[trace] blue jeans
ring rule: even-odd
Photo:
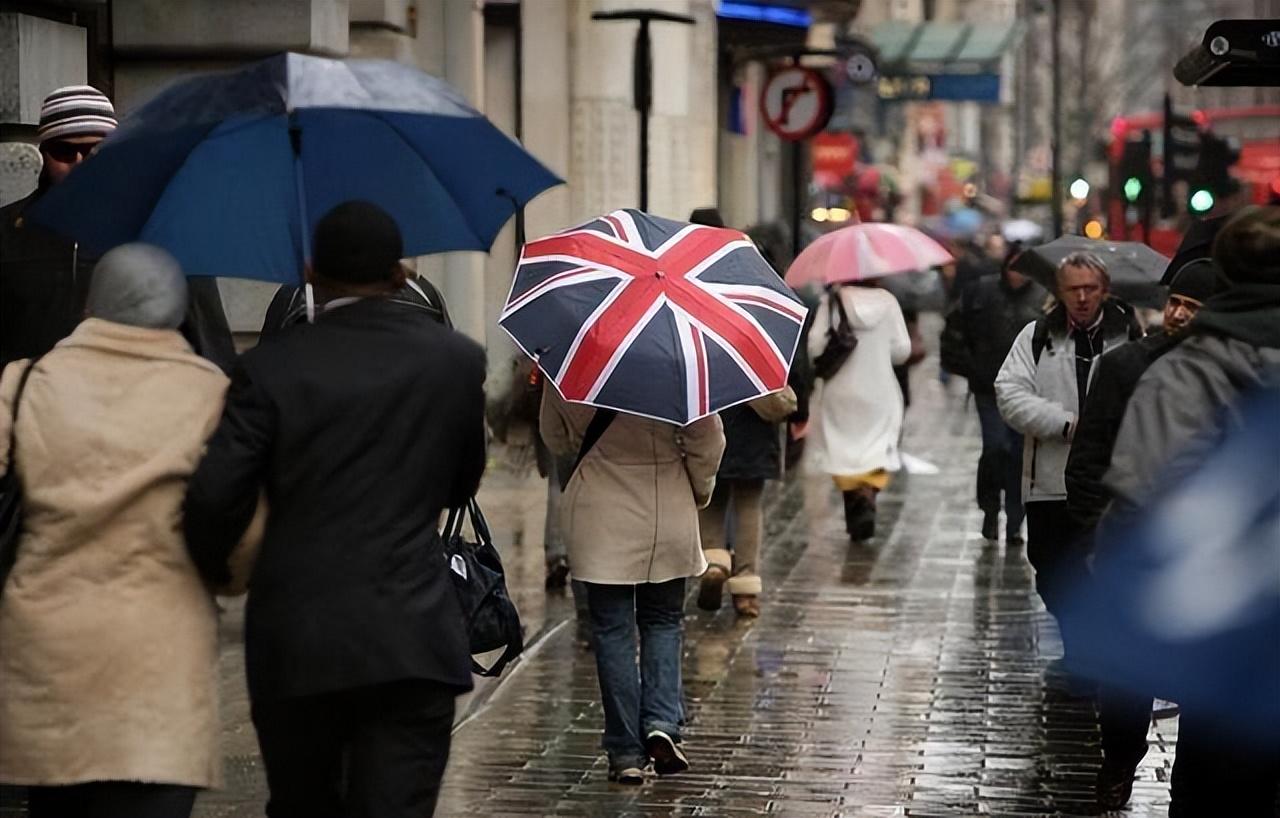
[[[614,767],[643,766],[649,760],[643,739],[651,730],[660,730],[680,742],[679,725],[683,712],[681,670],[683,609],[686,579],[681,578],[665,582],[632,585],[586,584],[605,722],[602,745]],[[637,629],[639,634],[639,656],[637,662]]]
[[[982,451],[979,462],[977,480],[977,499],[979,507],[986,513],[993,514],[1000,510],[1002,490],[1004,495],[1003,503],[1006,516],[1006,531],[1010,534],[1018,533],[1025,517],[1021,494],[1023,444],[1024,436],[1007,425],[1000,414],[995,396],[975,393],[974,399],[980,422],[982,439]]]

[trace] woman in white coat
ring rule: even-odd
[[[855,350],[828,380],[819,381],[812,400],[817,411],[811,411],[807,468],[810,473],[830,475],[843,494],[847,530],[852,540],[861,541],[874,537],[876,494],[888,485],[890,474],[900,468],[898,444],[904,413],[903,397],[892,367],[905,363],[911,354],[911,341],[900,306],[892,293],[873,285],[859,283],[829,288],[816,309],[807,344],[811,358],[816,358],[826,346],[828,329],[841,318],[831,299],[838,296],[858,341]]]

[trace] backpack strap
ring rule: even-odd
[[[1038,365],[1042,354],[1044,350],[1050,343],[1050,336],[1047,317],[1041,317],[1036,320],[1032,338],[1032,350],[1034,363]]]

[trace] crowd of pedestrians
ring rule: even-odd
[[[32,818],[189,816],[199,790],[220,785],[217,594],[248,593],[245,618],[246,669],[252,716],[270,789],[267,816],[419,816],[432,814],[448,757],[457,696],[472,687],[471,645],[439,528],[444,514],[472,503],[486,466],[484,350],[452,329],[442,295],[401,263],[406,249],[396,220],[376,204],[352,200],[328,210],[314,227],[304,287],[281,287],[268,310],[258,345],[237,357],[212,279],[188,279],[170,253],[145,243],[124,244],[93,260],[73,242],[24,220],[25,210],[68,175],[116,125],[108,99],[79,85],[50,94],[39,125],[44,169],[33,195],[0,211],[3,264],[0,275],[0,466],[18,476],[24,505],[14,564],[0,586],[0,782],[26,786]],[[1074,657],[1090,637],[1065,617],[1075,590],[1090,583],[1096,544],[1189,472],[1234,427],[1233,409],[1253,391],[1280,386],[1280,211],[1251,207],[1227,220],[1216,238],[1171,270],[1162,327],[1146,334],[1133,308],[1113,294],[1107,261],[1090,251],[1066,255],[1046,289],[1017,269],[1022,246],[993,238],[953,278],[941,348],[944,369],[967,380],[983,433],[976,492],[983,538],[1013,548],[1024,546],[1044,606],[1060,621],[1066,657],[1050,674],[1061,696],[1097,699],[1105,758],[1096,785],[1100,808],[1123,808],[1144,753],[1154,691],[1087,677]],[[922,357],[922,342],[897,298],[874,279],[827,285],[811,308],[787,386],[682,425],[566,400],[536,369],[518,371],[518,391],[537,433],[548,488],[547,589],[572,581],[598,674],[610,781],[631,785],[688,770],[681,640],[690,580],[697,579],[696,607],[716,611],[728,593],[738,619],[762,615],[765,483],[784,476],[788,440],[802,435],[806,471],[834,482],[852,543],[875,539],[877,496],[903,466],[904,368]],[[1171,816],[1262,815],[1275,803],[1280,748],[1245,745],[1195,707],[1182,713]],[[691,221],[723,228],[718,212],[703,209]]]

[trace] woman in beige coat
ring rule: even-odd
[[[14,398],[28,361],[13,362],[0,378],[0,469],[13,457],[24,494],[24,515],[15,564],[0,596],[0,782],[30,786],[31,817],[189,816],[198,789],[215,785],[220,778],[216,607],[187,553],[181,533],[181,509],[187,481],[220,414],[227,380],[217,367],[194,354],[177,329],[187,307],[187,288],[176,262],[164,251],[145,245],[126,245],[105,255],[94,271],[84,323],[34,364],[15,411]],[[16,455],[8,450],[16,410]]]
[[[585,456],[567,484],[560,512],[574,578],[586,584],[605,719],[603,746],[609,757],[610,780],[631,784],[641,783],[650,757],[659,776],[678,773],[689,767],[680,745],[679,723],[682,719],[681,654],[683,608],[686,578],[700,575],[706,569],[699,538],[698,509],[709,502],[725,440],[719,416],[711,416],[682,427],[619,413]],[[542,438],[553,453],[563,457],[576,457],[596,409],[566,402],[550,387],[544,390],[540,421]]]

